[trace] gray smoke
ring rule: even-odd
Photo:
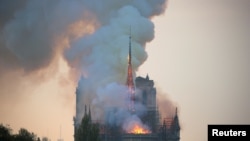
[[[138,117],[138,115],[144,114],[146,108],[141,104],[136,102],[137,115],[132,115],[127,109],[128,102],[125,83],[127,74],[127,61],[130,29],[131,26],[132,44],[132,63],[134,74],[138,68],[147,58],[147,54],[145,51],[145,47],[146,43],[151,41],[154,37],[154,26],[149,17],[162,13],[164,9],[165,1],[147,1],[119,1],[114,2],[108,1],[102,4],[93,2],[87,3],[90,8],[90,13],[94,14],[96,19],[99,24],[94,32],[79,38],[71,44],[71,47],[67,50],[65,55],[71,66],[76,68],[80,68],[83,77],[80,79],[78,87],[77,102],[76,120],[79,124],[84,113],[83,105],[91,105],[94,120],[103,121],[112,125],[122,125],[126,131],[131,129],[130,123],[137,123],[143,125]]]
[[[77,101],[77,113],[76,118],[80,120],[84,111],[84,105],[91,105],[93,110],[93,118],[97,120],[104,120],[112,124],[121,124],[132,117],[127,111],[126,106],[127,100],[124,92],[126,89],[125,85],[127,70],[127,63],[129,36],[131,26],[132,44],[132,63],[134,74],[138,68],[147,58],[147,54],[145,50],[146,43],[151,41],[154,37],[154,25],[151,21],[151,18],[164,12],[166,4],[166,0],[107,0],[103,1],[99,0],[59,0],[55,1],[47,0],[24,0],[22,1],[16,0],[11,2],[5,1],[0,1],[0,38],[0,73],[4,72],[8,69],[20,69],[27,73],[33,73],[42,69],[46,68],[61,56],[67,61],[69,66],[82,76],[77,86],[79,95]],[[139,110],[138,114],[142,114],[145,109],[139,102],[135,105]],[[0,81],[5,82],[1,78]]]
[[[83,19],[87,21],[91,19],[85,11],[84,1],[78,0],[71,1],[65,0],[52,1],[48,0],[38,1],[40,0],[27,0],[23,1],[15,0],[11,2],[5,1],[1,1],[0,7],[1,15],[0,19],[1,23],[0,25],[1,33],[0,32],[1,38],[0,45],[1,55],[0,64],[5,66],[14,67],[18,67],[23,69],[28,72],[31,72],[48,66],[52,62],[55,57],[57,52],[60,47],[60,43],[64,39],[71,39],[73,35],[68,32],[68,28],[74,23]]]
[[[85,28],[90,25],[97,29],[112,22],[112,18],[117,16],[119,10],[126,6],[130,6],[136,9],[141,16],[148,18],[161,13],[164,11],[165,0],[135,0],[137,1],[129,0],[107,0],[103,1],[97,0],[70,0],[72,1],[64,0],[56,0],[58,1],[45,0],[41,1],[37,0],[14,0],[10,1],[0,1],[0,65],[9,68],[21,68],[28,72],[34,71],[48,66],[55,57],[59,47],[58,42],[61,42],[65,38],[71,42],[75,39],[76,30],[74,33],[68,31],[69,27],[75,23],[83,21],[85,25],[81,28]],[[136,29],[138,26],[134,28],[134,33],[137,33]],[[80,31],[85,30],[83,29],[77,29]],[[137,41],[143,44],[143,41]],[[130,22],[136,22],[135,20]]]

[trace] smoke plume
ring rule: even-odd
[[[60,0],[56,1],[46,0],[41,1],[37,0],[28,0],[20,1],[16,0],[11,2],[1,2],[0,7],[1,14],[0,19],[0,73],[3,73],[10,69],[14,68],[28,74],[34,74],[57,64],[53,62],[58,62],[59,58],[63,58],[79,78],[77,89],[78,94],[77,101],[77,113],[76,118],[79,122],[84,112],[84,105],[91,105],[94,120],[103,120],[111,124],[121,125],[128,119],[132,119],[126,108],[127,96],[124,92],[126,89],[125,84],[127,72],[127,63],[129,36],[131,26],[132,46],[132,65],[134,73],[144,62],[147,58],[147,54],[145,50],[146,43],[151,41],[154,37],[154,25],[151,21],[152,17],[162,14],[165,10],[166,0],[107,0],[103,1],[97,0]],[[136,107],[139,115],[144,113],[145,109],[140,103],[136,103]],[[55,68],[54,74],[57,68]]]
[[[127,97],[125,84],[127,73],[127,62],[130,28],[131,26],[132,46],[132,61],[133,71],[135,72],[138,68],[147,58],[147,54],[145,51],[145,47],[146,43],[151,41],[154,37],[154,26],[150,19],[151,17],[159,14],[164,11],[165,1],[143,1],[106,1],[100,5],[93,2],[85,3],[88,5],[90,13],[94,15],[95,19],[98,24],[94,32],[79,38],[72,43],[70,48],[66,50],[65,56],[71,66],[80,69],[83,76],[79,82],[77,94],[77,103],[76,120],[79,124],[84,112],[83,108],[85,104],[92,106],[93,112],[92,112],[94,120],[101,120],[112,125],[122,125],[127,130],[132,127],[126,126],[126,125],[132,122],[141,123],[138,118],[133,117],[145,113],[145,108],[141,103],[136,103],[137,115],[132,115],[127,109],[127,105],[128,101]]]

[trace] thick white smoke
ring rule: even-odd
[[[132,44],[132,65],[134,73],[138,68],[147,58],[147,54],[145,50],[146,43],[151,41],[154,37],[154,27],[151,18],[164,12],[166,3],[166,0],[87,0],[60,0],[56,1],[46,0],[28,0],[20,2],[20,6],[14,6],[15,2],[4,2],[0,5],[7,5],[9,9],[0,7],[1,12],[10,11],[11,15],[7,15],[3,18],[0,17],[0,66],[12,65],[28,72],[48,67],[55,58],[62,55],[72,69],[75,69],[82,76],[78,83],[77,89],[77,110],[76,117],[79,122],[84,112],[84,105],[91,105],[93,118],[97,120],[104,120],[111,124],[122,125],[126,119],[130,119],[131,115],[127,111],[126,103],[127,103],[125,82],[127,73],[127,61],[129,40],[130,28],[131,26]],[[143,114],[144,108],[138,103],[136,108],[140,111],[138,114]]]
[[[100,120],[112,125],[123,126],[124,130],[128,130],[131,128],[130,123],[137,123],[142,124],[137,115],[132,115],[128,110],[128,99],[127,90],[125,85],[127,74],[127,68],[128,66],[127,61],[129,42],[130,27],[131,27],[132,45],[132,65],[134,73],[138,68],[147,58],[147,54],[145,51],[145,47],[146,43],[152,40],[154,36],[154,26],[150,19],[150,17],[160,13],[158,12],[163,10],[160,8],[164,7],[165,1],[148,1],[144,0],[139,3],[134,1],[113,2],[109,1],[101,6],[99,4],[91,3],[91,7],[90,12],[93,12],[99,23],[99,25],[93,33],[79,38],[71,44],[71,47],[67,50],[65,55],[73,67],[80,68],[83,76],[79,82],[77,94],[77,103],[76,120],[79,124],[84,113],[84,105],[91,105],[92,111],[92,117],[96,120]],[[137,114],[144,114],[145,108],[140,103],[136,103]]]

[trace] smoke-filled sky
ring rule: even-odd
[[[207,140],[207,124],[250,124],[249,100],[250,96],[250,39],[250,15],[250,2],[246,0],[235,1],[231,0],[169,0],[167,7],[154,5],[164,1],[158,0],[149,6],[142,0],[129,3],[138,9],[132,11],[147,19],[151,17],[154,24],[154,35],[144,36],[143,41],[135,40],[142,44],[151,41],[145,44],[146,56],[142,57],[142,65],[138,68],[137,75],[144,76],[148,73],[155,82],[159,93],[163,93],[179,107],[179,111],[181,127],[181,140]],[[100,32],[108,30],[112,21],[119,21],[123,23],[126,18],[115,18],[131,7],[120,10],[121,6],[126,5],[127,1],[115,1],[107,0],[104,4],[99,1],[90,2],[83,0],[69,1],[65,0],[55,1],[36,1],[28,0],[6,1],[0,2],[0,122],[4,124],[10,124],[15,133],[19,128],[23,127],[38,134],[38,136],[47,136],[53,140],[59,138],[60,125],[62,129],[62,138],[68,141],[73,140],[73,115],[75,115],[75,91],[80,74],[87,75],[88,70],[84,69],[88,62],[82,59],[81,50],[77,46],[81,45],[81,37],[88,34],[92,34],[95,30],[105,26]],[[119,41],[128,43],[123,36],[113,43],[118,45]],[[140,31],[138,26],[131,32],[135,34]],[[93,50],[84,50],[87,56]],[[129,31],[125,29],[121,31],[126,35]],[[77,51],[69,50],[74,46]],[[131,17],[132,26],[136,26]],[[150,21],[147,28],[152,28]],[[79,61],[86,64],[79,66]],[[161,13],[164,15],[152,17]],[[141,64],[134,62],[137,67]],[[151,10],[150,7],[157,7]],[[69,54],[73,54],[73,58]],[[127,44],[122,46],[127,47]]]

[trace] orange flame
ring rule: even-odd
[[[140,124],[135,124],[132,129],[129,133],[134,134],[149,134],[152,132],[146,128],[139,125]]]

